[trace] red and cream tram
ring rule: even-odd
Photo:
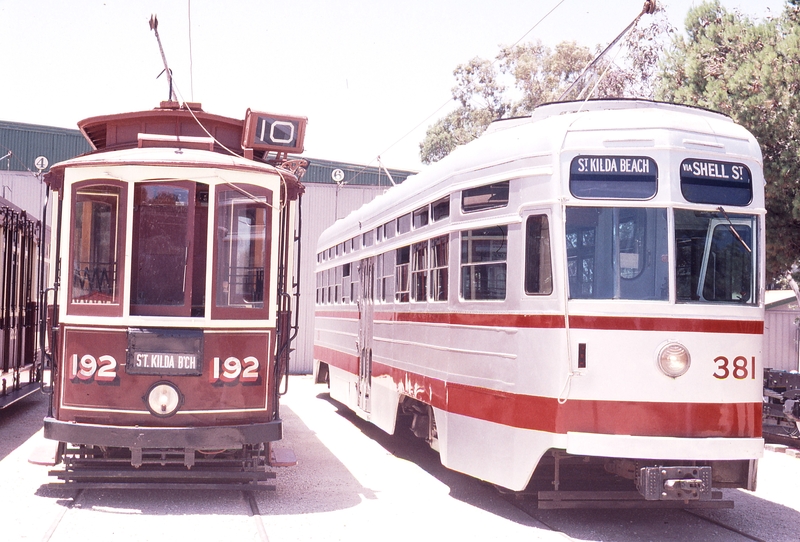
[[[306,119],[248,111],[245,121],[207,114],[198,105],[164,102],[155,110],[90,118],[78,124],[96,151],[53,166],[45,181],[57,193],[51,250],[58,262],[49,299],[51,315],[50,351],[54,360],[51,411],[44,421],[45,437],[59,442],[66,469],[58,475],[71,483],[165,479],[257,481],[264,479],[268,443],[282,438],[278,391],[288,360],[294,280],[296,227],[305,161],[288,159],[288,153],[302,152]],[[127,475],[111,471],[127,465]]]
[[[329,381],[331,396],[391,434],[401,419],[410,420],[412,430],[439,451],[443,465],[515,491],[526,489],[537,466],[548,463],[555,490],[567,488],[560,480],[566,467],[587,463],[635,484],[643,500],[710,501],[722,487],[755,488],[757,461],[762,454],[761,421],[764,264],[764,182],[759,145],[750,133],[721,114],[690,107],[644,101],[611,100],[543,105],[531,117],[497,121],[480,137],[326,229],[318,243],[316,286],[315,370],[317,381]],[[562,499],[557,495],[542,492],[539,499]]]

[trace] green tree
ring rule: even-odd
[[[502,118],[528,115],[540,104],[558,100],[601,50],[599,46],[595,52],[574,42],[562,42],[552,49],[537,41],[503,48],[493,61],[477,58],[456,67],[454,74],[457,85],[451,90],[458,107],[430,126],[420,147],[421,160],[425,163],[438,161],[452,151],[456,146],[464,144],[481,135],[492,121]],[[584,99],[588,97],[632,97],[653,98],[653,83],[658,59],[665,42],[662,38],[673,31],[663,10],[653,15],[649,15],[646,23],[640,22],[626,37],[619,50],[622,54],[603,59],[594,66],[591,72],[580,80],[564,99]]]
[[[763,155],[766,184],[767,230],[767,275],[773,280],[791,268],[800,254],[800,143],[798,112],[800,108],[800,23],[798,0],[790,0],[782,15],[756,23],[737,11],[728,11],[717,1],[705,3],[691,10],[686,17],[686,37],[677,36],[666,56],[658,76],[657,99],[694,105],[725,113],[750,130],[760,143]]]

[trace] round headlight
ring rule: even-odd
[[[686,373],[690,366],[691,360],[689,352],[684,346],[676,342],[669,342],[660,347],[657,358],[658,365],[662,372],[669,377],[676,378]]]
[[[161,381],[154,384],[150,389],[145,397],[148,408],[153,415],[160,417],[168,417],[176,413],[183,401],[182,395],[176,386],[170,382]]]

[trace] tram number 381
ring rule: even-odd
[[[753,355],[749,361],[743,356],[736,356],[732,361],[724,356],[718,356],[713,361],[717,364],[717,368],[713,375],[716,379],[726,379],[731,376],[735,379],[739,380],[743,380],[748,378],[752,379],[756,379],[756,359]]]

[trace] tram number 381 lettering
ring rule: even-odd
[[[718,369],[712,375],[718,379],[726,379],[731,376],[738,380],[749,379],[756,379],[756,368],[755,355],[749,360],[743,356],[736,356],[732,361],[724,356],[719,356],[714,359]]]
[[[259,360],[251,355],[241,360],[232,356],[222,360],[218,357],[214,357],[211,364],[211,370],[210,379],[211,383],[221,381],[227,383],[233,382],[237,380],[241,382],[256,382],[258,379]]]

